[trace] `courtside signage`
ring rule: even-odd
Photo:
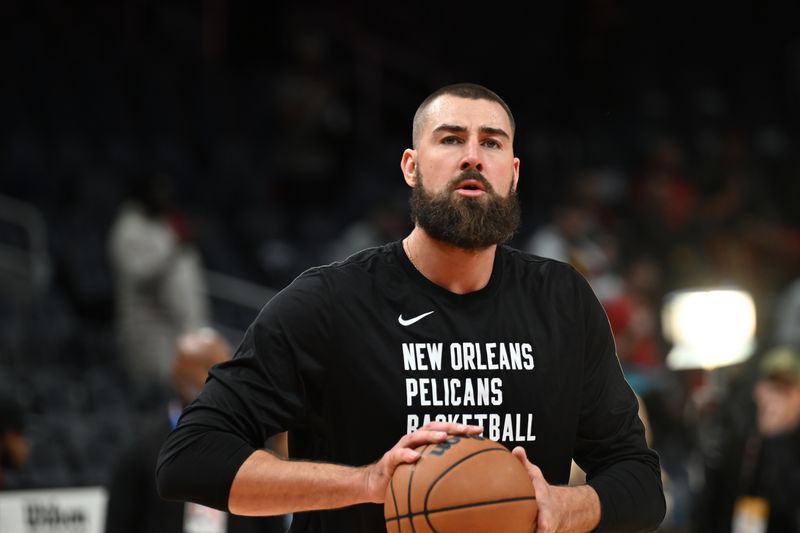
[[[0,532],[7,533],[103,533],[107,495],[103,487],[89,487],[87,488],[74,488],[0,492]]]

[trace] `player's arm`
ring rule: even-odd
[[[587,483],[599,497],[600,517],[597,531],[612,531],[620,533],[655,530],[664,518],[666,508],[657,453],[647,447],[644,427],[638,415],[639,409],[637,398],[625,380],[616,353],[614,341],[605,313],[588,284],[581,278],[577,288],[578,300],[577,305],[585,319],[580,333],[585,343],[580,416],[574,456],[575,460],[587,474]]]
[[[354,467],[336,464],[286,460],[262,450],[256,451],[245,460],[234,479],[229,494],[228,507],[232,513],[244,515],[269,515],[336,508],[363,503],[382,503],[390,479],[398,465],[419,460],[419,453],[413,449],[424,444],[442,442],[450,434],[478,434],[482,431],[481,427],[442,423],[432,423],[412,433],[406,435],[376,463],[362,467]],[[365,434],[364,439],[370,438],[369,434]]]

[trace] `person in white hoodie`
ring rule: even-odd
[[[116,321],[123,366],[136,386],[168,386],[176,339],[182,334],[208,324],[208,306],[202,260],[193,242],[185,220],[172,204],[172,185],[168,176],[154,173],[136,182],[130,199],[122,204],[109,234],[109,254],[115,277]]]

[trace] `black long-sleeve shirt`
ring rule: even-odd
[[[160,492],[164,497],[189,500],[225,510],[231,483],[244,460],[270,436],[289,429],[291,457],[361,466],[377,460],[404,434],[433,419],[483,425],[484,435],[512,447],[520,444],[552,485],[567,483],[572,457],[587,473],[587,481],[598,493],[602,507],[599,531],[641,531],[657,528],[665,512],[658,457],[646,444],[636,398],[623,378],[606,316],[586,281],[567,264],[528,255],[505,246],[498,247],[490,281],[484,289],[459,296],[430,282],[411,265],[398,242],[356,254],[344,262],[308,270],[266,305],[245,335],[233,360],[214,368],[200,398],[188,408],[162,448],[157,471]],[[292,531],[379,531],[384,527],[381,505],[364,504],[337,510],[296,514]]]

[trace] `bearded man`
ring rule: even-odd
[[[213,369],[199,399],[187,409],[162,448],[157,473],[162,497],[189,500],[243,515],[295,513],[291,531],[375,532],[385,529],[382,507],[386,488],[397,465],[418,460],[417,445],[442,442],[449,434],[482,435],[508,446],[528,470],[540,510],[530,529],[543,533],[559,531],[638,531],[655,529],[664,517],[665,507],[658,456],[647,447],[635,397],[623,377],[605,314],[585,280],[567,264],[526,254],[502,244],[516,231],[520,217],[516,191],[521,163],[512,150],[516,123],[506,103],[490,89],[474,84],[456,84],[439,89],[422,102],[413,120],[413,146],[402,153],[401,168],[411,191],[411,212],[415,227],[405,239],[355,254],[343,262],[308,270],[266,305],[245,335],[234,359]],[[265,439],[288,430],[290,461],[263,450]],[[587,485],[567,488],[572,458],[587,472]]]

